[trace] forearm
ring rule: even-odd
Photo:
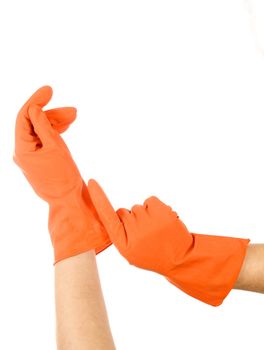
[[[58,350],[96,350],[111,350],[115,349],[109,325],[98,273],[94,251],[90,251],[61,261],[55,265],[55,292],[56,308],[57,330],[57,346]]]
[[[264,244],[249,244],[247,250],[247,251],[240,273],[238,278],[233,289],[237,289],[257,292],[264,293]]]

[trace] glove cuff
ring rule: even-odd
[[[111,242],[101,223],[96,219],[89,207],[89,203],[87,203],[87,188],[84,182],[82,181],[81,185],[76,189],[66,196],[59,200],[55,200],[50,203],[49,210],[49,224],[48,224],[50,235],[54,250],[54,265],[59,261],[78,254],[94,249],[96,253],[98,253],[105,249]]]
[[[170,282],[189,295],[203,302],[213,306],[217,306],[221,305],[223,301],[232,289],[239,275],[250,239],[208,235],[193,233],[194,243],[193,247],[179,266],[178,264],[166,279]]]

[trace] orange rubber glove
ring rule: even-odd
[[[216,306],[221,304],[234,285],[241,269],[249,239],[238,238],[190,233],[175,211],[155,197],[150,197],[145,201],[143,206],[139,205],[133,206],[131,210],[121,209],[115,212],[109,201],[101,188],[95,180],[89,180],[88,189],[95,208],[111,239],[121,254],[127,259],[129,263],[141,268],[156,272],[166,277],[170,282],[189,295],[205,303]]]
[[[63,133],[76,118],[76,109],[71,107],[59,108],[43,112],[42,108],[48,103],[52,95],[52,89],[48,86],[44,86],[35,92],[19,111],[16,122],[15,137],[15,149],[13,157],[14,162],[19,166],[36,193],[49,204],[49,221],[48,225],[52,243],[54,248],[54,264],[61,260],[84,252],[93,249],[98,253],[111,244],[108,235],[100,221],[92,204],[87,188],[73,159],[65,143],[59,133]]]

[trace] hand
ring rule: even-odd
[[[162,274],[173,284],[186,293],[204,302],[214,306],[220,305],[233,286],[241,268],[249,239],[190,233],[185,225],[179,218],[178,214],[155,197],[148,198],[143,205],[134,205],[130,212],[126,209],[120,209],[115,212],[111,204],[101,188],[95,180],[89,180],[88,187],[91,198],[100,218],[108,233],[110,238],[122,255],[133,265]]]
[[[43,106],[48,103],[52,95],[52,89],[48,87],[43,87],[34,94],[19,111],[16,122],[14,162],[18,165],[37,194],[49,204],[49,229],[55,253],[55,263],[70,256],[92,249],[99,252],[111,243],[106,232],[100,223],[92,206],[87,188],[73,159],[65,143],[58,132],[64,132],[76,117],[76,109],[68,107],[53,110],[47,113],[42,110]]]
[[[90,180],[88,184],[88,188],[91,198],[100,218],[113,242],[119,251],[127,260],[130,264],[165,275],[168,275],[171,270],[175,268],[175,264],[183,258],[186,252],[193,245],[193,238],[184,224],[179,218],[178,214],[154,196],[147,199],[143,205],[136,205],[132,207],[131,211],[124,209],[120,209],[115,212],[106,196],[95,180]]]

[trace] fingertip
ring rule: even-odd
[[[88,180],[88,186],[93,187],[96,185],[100,187],[96,180],[92,178]]]
[[[102,188],[99,184],[95,179],[92,178],[88,180],[88,184],[87,184],[89,191],[94,199],[98,197],[98,195],[105,197],[107,197],[106,196]]]
[[[130,211],[128,209],[124,208],[119,208],[116,212],[118,216],[121,220],[125,219],[127,216],[131,215]]]
[[[48,91],[49,90],[52,94],[53,90],[52,87],[49,85],[44,85],[39,89],[44,89]]]
[[[75,107],[70,107],[68,108],[72,110],[72,114],[76,116],[77,114],[77,108]]]
[[[73,107],[69,107],[69,116],[71,120],[70,121],[71,123],[75,121],[77,117],[77,108]]]
[[[157,203],[161,203],[161,201],[155,196],[151,196],[147,198],[144,202],[144,206],[146,206],[150,204]]]
[[[64,109],[67,113],[69,115],[67,116],[71,118],[71,122],[75,120],[77,116],[77,108],[75,107],[64,107]]]
[[[40,106],[40,107],[44,107],[51,99],[53,94],[53,90],[50,85],[45,85],[41,87],[30,97],[29,104],[36,104]]]
[[[38,89],[37,92],[39,91],[43,93],[49,94],[49,95],[53,94],[53,90],[51,86],[49,85],[44,85]]]

